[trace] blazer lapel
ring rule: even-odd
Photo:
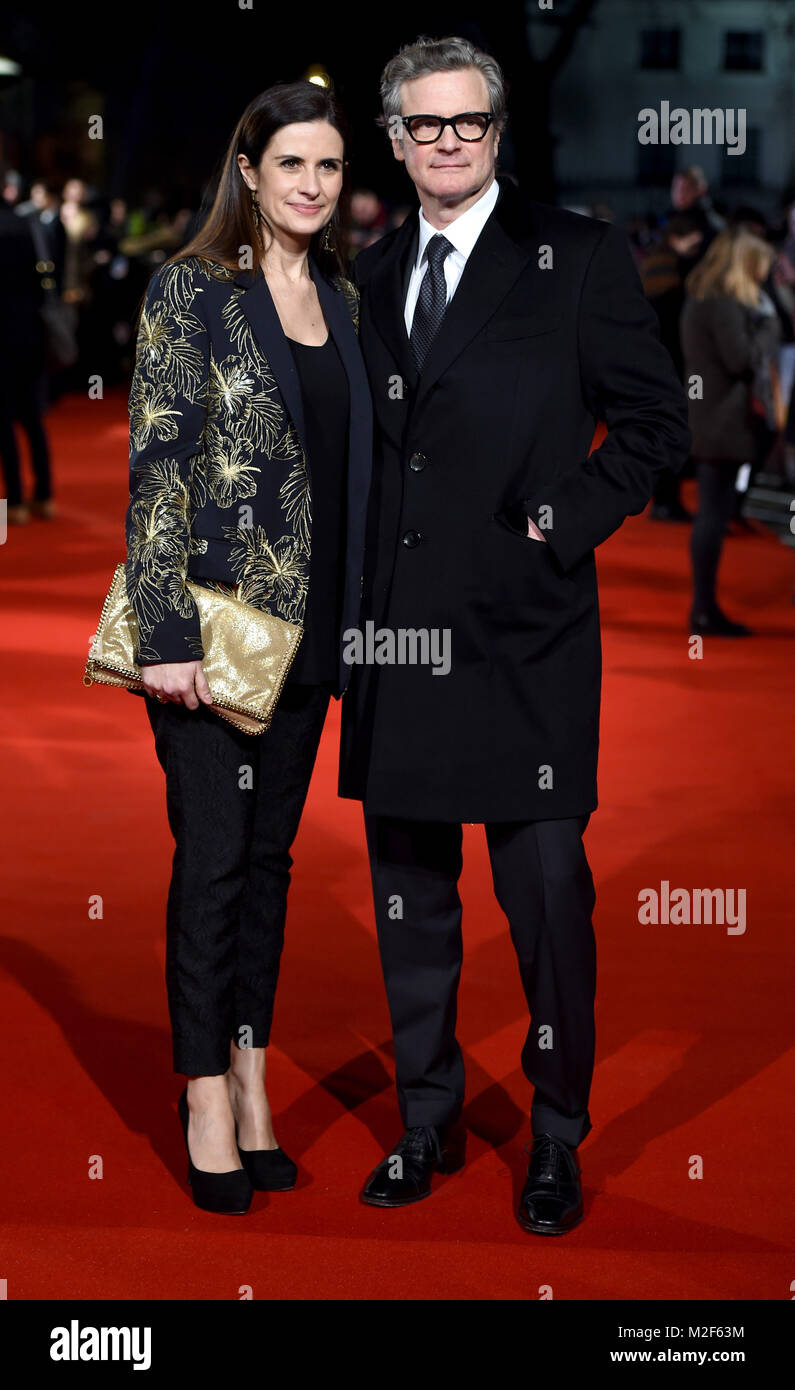
[[[310,272],[318,294],[318,298],[332,337],[342,360],[348,379],[352,400],[363,394],[369,401],[369,388],[352,318],[343,296],[326,278],[317,265],[310,257],[309,264]]]
[[[245,293],[241,299],[241,306],[263,353],[269,363],[289,416],[295,426],[302,448],[306,450],[305,425],[301,387],[293,356],[262,270],[258,268],[251,271],[243,271],[234,277],[235,283],[244,289]]]
[[[368,379],[352,318],[342,293],[336,290],[310,258],[310,270],[330,332],[338,351],[348,378],[350,402],[349,421],[349,458],[351,462],[352,476],[358,490],[366,493],[369,483],[372,441],[372,406]]]

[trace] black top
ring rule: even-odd
[[[289,339],[302,389],[306,439],[305,444],[311,483],[312,509],[310,574],[302,638],[287,681],[305,684],[338,683],[339,645],[345,559],[345,491],[347,472],[349,392],[347,375],[331,334],[322,346],[309,346]]]

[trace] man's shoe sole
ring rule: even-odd
[[[564,1226],[553,1226],[546,1224],[533,1224],[523,1214],[520,1209],[517,1213],[517,1220],[522,1227],[530,1233],[542,1235],[563,1235],[576,1228],[584,1218],[584,1211],[581,1210],[575,1220]]]
[[[430,1186],[427,1191],[405,1198],[397,1200],[386,1198],[378,1198],[366,1196],[364,1192],[360,1192],[360,1199],[363,1203],[384,1208],[399,1207],[415,1203],[431,1195],[433,1190]],[[465,1165],[465,1157],[450,1160],[437,1167],[436,1171],[443,1176],[449,1176],[461,1171]]]
[[[420,1193],[398,1200],[386,1198],[380,1198],[366,1196],[363,1192],[360,1195],[360,1199],[363,1203],[383,1208],[394,1208],[412,1204],[430,1196],[433,1190],[430,1187],[427,1191]]]

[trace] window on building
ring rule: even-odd
[[[730,155],[725,146],[722,153],[721,186],[744,185],[759,185],[761,177],[761,130],[757,128],[749,128],[746,132],[746,147],[743,155]]]
[[[680,63],[680,30],[676,28],[667,29],[655,28],[642,30],[640,34],[641,48],[640,65],[641,69],[668,70],[678,70]]]
[[[673,145],[638,145],[638,181],[640,185],[657,187],[670,185],[676,167],[677,151]]]
[[[752,31],[737,31],[725,32],[724,59],[724,71],[759,71],[763,70],[764,50],[764,32],[760,30]]]

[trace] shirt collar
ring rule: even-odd
[[[495,177],[488,188],[474,204],[444,229],[442,234],[463,257],[467,259],[496,203],[499,193],[499,183]],[[419,214],[419,238],[416,267],[422,264],[428,242],[440,230],[431,226],[420,207]]]

